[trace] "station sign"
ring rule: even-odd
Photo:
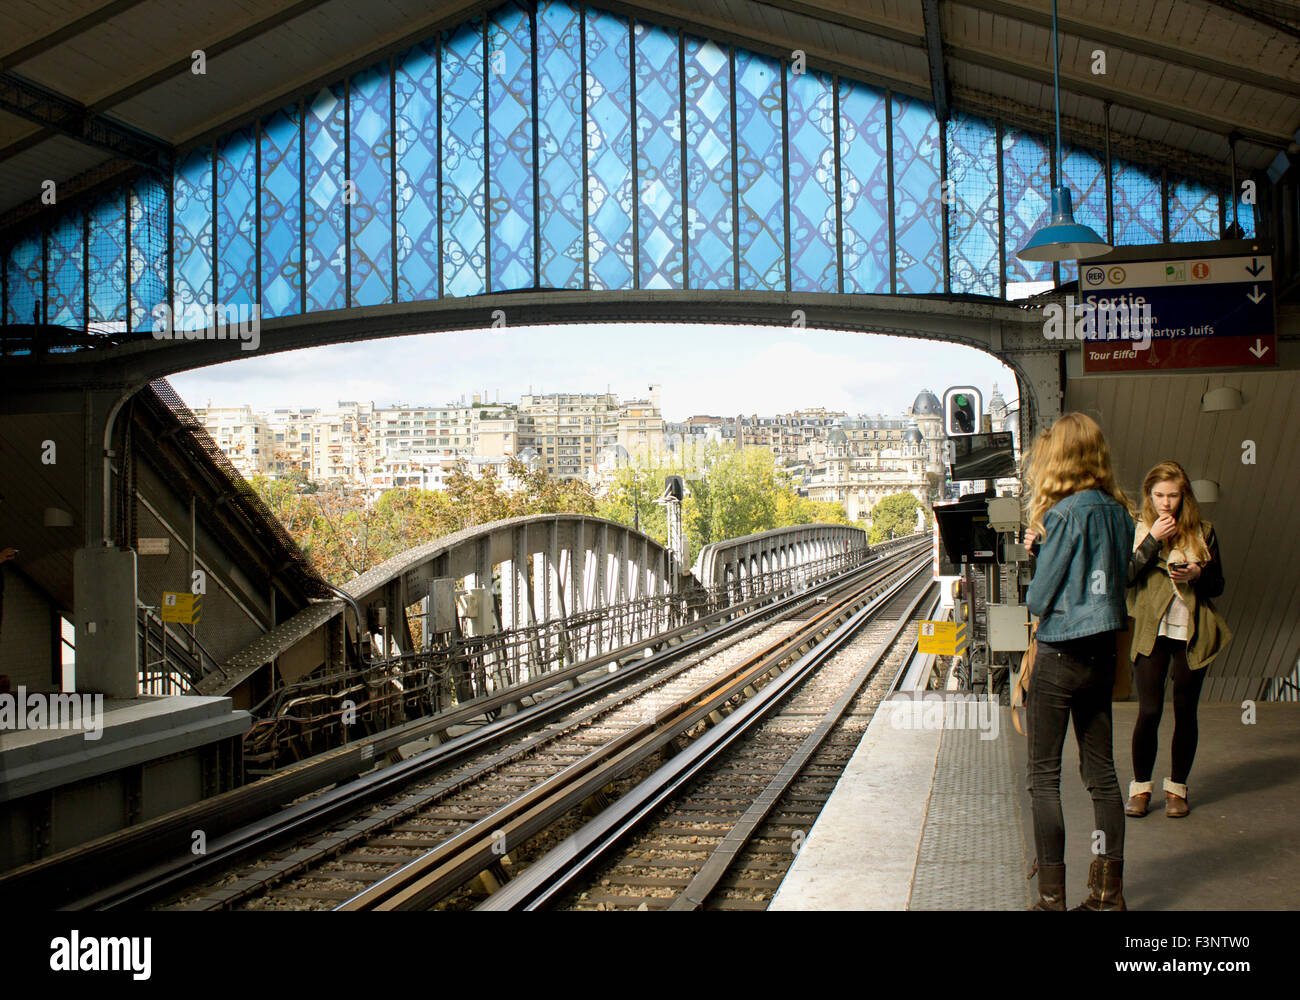
[[[956,656],[967,647],[967,624],[948,621],[926,621],[919,622],[918,653]]]
[[[1130,261],[1114,263],[1079,263],[1080,313],[1093,316],[1093,325],[1083,337],[1083,372],[1096,373],[1218,367],[1261,367],[1277,365],[1272,259],[1266,253],[1246,256]]]
[[[186,624],[198,624],[201,616],[201,596],[182,592],[164,592],[162,596],[161,611],[161,617],[164,622],[170,622]]]

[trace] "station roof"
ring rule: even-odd
[[[60,183],[60,197],[108,181],[143,162],[156,164],[420,41],[501,4],[468,0],[234,0],[217,6],[203,0],[6,0],[6,38],[0,48],[0,226],[15,220],[10,210],[35,201],[46,178]],[[1067,139],[1101,148],[1106,113],[1116,153],[1221,174],[1229,156],[1228,135],[1238,134],[1237,160],[1240,170],[1261,169],[1292,144],[1300,122],[1300,2],[1291,0],[1133,0],[1124,3],[1061,0],[1061,111]],[[1052,109],[1050,0],[643,0],[634,4],[611,0],[600,7],[777,56],[803,49],[810,68],[832,71],[930,101],[938,107],[993,117],[1039,131],[1051,131]],[[191,72],[197,50],[207,59],[204,76]],[[1105,73],[1096,72],[1098,50],[1105,52]]]

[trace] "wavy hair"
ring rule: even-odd
[[[1192,492],[1190,480],[1183,468],[1175,461],[1167,460],[1159,463],[1149,470],[1144,478],[1142,487],[1143,499],[1139,522],[1149,530],[1159,516],[1152,500],[1153,489],[1161,482],[1168,481],[1174,482],[1181,494],[1179,510],[1176,520],[1175,534],[1163,541],[1163,550],[1166,554],[1175,548],[1181,549],[1188,556],[1203,564],[1209,561],[1210,554],[1203,535],[1202,520],[1198,504]]]
[[[1037,436],[1024,460],[1023,494],[1027,499],[1028,528],[1041,537],[1044,533],[1043,517],[1049,509],[1066,497],[1075,493],[1093,489],[1106,493],[1132,514],[1133,504],[1117,484],[1108,447],[1100,427],[1095,420],[1083,413],[1073,412],[1064,415]]]

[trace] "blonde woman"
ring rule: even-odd
[[[1139,696],[1139,711],[1132,739],[1133,778],[1125,813],[1138,818],[1148,812],[1167,674],[1172,674],[1174,714],[1171,773],[1163,782],[1166,817],[1181,818],[1189,813],[1187,783],[1198,743],[1197,706],[1206,668],[1231,637],[1228,628],[1209,601],[1223,593],[1224,581],[1214,526],[1202,519],[1187,474],[1177,462],[1164,461],[1152,468],[1144,478],[1142,513],[1135,537],[1129,575],[1129,610],[1134,618],[1133,653],[1134,682]]]
[[[1059,794],[1062,749],[1067,728],[1072,719],[1079,748],[1081,774],[1093,800],[1095,827],[1105,837],[1089,871],[1089,897],[1077,910],[1125,910],[1122,892],[1124,806],[1113,762],[1111,701],[1116,667],[1116,632],[1126,625],[1125,591],[1134,528],[1129,501],[1116,484],[1108,448],[1098,424],[1085,414],[1069,413],[1038,437],[1026,459],[1024,496],[1028,498],[1027,544],[1041,543],[1025,603],[1038,618],[1038,648],[1026,696],[1029,771],[1039,896],[1033,910],[1065,910],[1064,820]]]

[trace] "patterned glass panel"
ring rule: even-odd
[[[1243,238],[1253,238],[1256,232],[1255,221],[1255,206],[1247,204],[1241,201],[1242,191],[1240,184],[1235,192],[1225,186],[1221,196],[1224,202],[1224,224],[1227,228],[1233,225],[1233,197],[1237,199],[1236,207],[1237,215],[1236,221],[1243,231]]]
[[[844,256],[844,292],[889,293],[890,275],[887,106],[884,93],[867,85],[840,79],[841,179]]]
[[[1003,170],[1003,207],[1005,231],[1005,252],[1007,291],[1008,298],[1023,297],[1030,289],[1016,290],[1016,284],[1032,282],[1051,282],[1053,275],[1051,262],[1022,261],[1016,255],[1035,232],[1049,220],[1052,183],[1051,160],[1051,139],[1006,127],[1002,140]]]
[[[686,157],[689,237],[689,287],[703,289],[735,289],[735,281],[732,160],[730,63],[727,48],[689,35],[685,39],[685,72],[687,151]]]
[[[439,297],[438,170],[438,124],[437,111],[438,63],[435,45],[423,42],[398,57],[395,82],[397,209],[396,229],[397,249],[397,297],[399,301],[433,300]]]
[[[1067,145],[1063,150],[1064,178],[1071,190],[1075,221],[1093,229],[1103,240],[1107,238],[1106,186],[1104,160],[1088,150]],[[1074,261],[1066,261],[1061,264],[1061,274],[1063,283],[1077,279],[1077,267]]]
[[[167,258],[167,238],[168,216],[165,186],[156,178],[144,175],[134,183],[130,196],[130,230],[131,330],[136,331],[152,331],[155,320],[163,318],[155,312],[155,308],[167,302],[168,263]]]
[[[213,298],[213,261],[212,150],[208,148],[190,153],[177,164],[173,177],[173,307],[177,329],[193,329],[207,324],[197,320],[197,309],[186,308],[212,305]]]
[[[260,200],[260,270],[262,315],[267,318],[299,314],[302,306],[301,230],[302,193],[300,184],[301,156],[301,115],[299,107],[294,105],[268,116],[263,122],[260,140],[261,179]]]
[[[350,304],[360,306],[392,302],[392,180],[391,83],[387,61],[353,76],[349,91],[349,131],[348,170],[355,187],[355,199],[349,207],[350,253]]]
[[[953,182],[954,204],[949,211],[949,244],[952,293],[1000,296],[999,231],[997,159],[998,155],[996,128],[989,122],[963,115],[955,115],[949,122],[947,147],[949,177]]]
[[[788,113],[791,283],[791,291],[838,292],[836,236],[834,145],[835,126],[833,93],[829,74],[813,71],[798,74],[790,73],[787,66]]]
[[[1220,193],[1213,188],[1201,182],[1188,179],[1171,179],[1169,204],[1170,242],[1211,241],[1220,239]]]
[[[44,296],[41,231],[37,229],[17,241],[11,248],[7,256],[6,269],[7,309],[6,321],[15,324],[30,324],[44,319],[38,312],[38,307]]]
[[[630,39],[626,19],[587,7],[587,78],[586,97],[588,162],[589,286],[594,289],[631,289],[634,263],[632,216],[634,197],[632,191],[630,97]]]
[[[127,316],[126,289],[127,255],[127,225],[125,192],[117,191],[95,204],[90,213],[88,232],[89,306],[89,324],[107,332],[125,332]]]
[[[1159,173],[1122,160],[1112,159],[1115,245],[1139,245],[1163,242],[1163,229],[1161,195],[1161,179]]]
[[[584,280],[583,258],[584,250],[582,181],[583,95],[580,58],[581,46],[581,16],[578,8],[562,2],[545,2],[538,5],[537,40],[539,167],[540,254],[539,281],[543,287],[582,288]]]
[[[462,296],[485,294],[487,288],[484,132],[485,127],[483,21],[475,21],[444,35],[441,59],[442,99],[442,218],[443,232],[442,263],[445,295]]]
[[[251,128],[238,129],[218,142],[217,149],[216,245],[217,249],[217,301],[220,306],[251,304],[257,302],[255,237],[256,229],[256,147]]]
[[[303,148],[305,181],[304,198],[305,275],[307,311],[340,309],[346,307],[346,255],[344,185],[345,166],[344,97],[342,85],[334,85],[323,89],[307,102],[304,124]]]
[[[491,237],[491,290],[500,291],[534,287],[536,278],[534,243],[535,227],[533,163],[534,159],[532,93],[531,16],[514,2],[494,10],[489,21],[488,127],[489,131],[489,214]]]
[[[46,293],[45,320],[50,324],[79,329],[85,329],[85,275],[83,255],[84,247],[83,217],[80,211],[72,211],[60,218],[46,234],[46,254],[48,274]]]
[[[927,103],[894,94],[891,98],[893,131],[893,163],[895,190],[895,238],[896,292],[923,294],[942,292],[944,283],[941,183],[941,133],[933,108]]]
[[[683,288],[682,152],[681,147],[679,42],[676,33],[639,23],[635,24],[637,108],[637,150],[639,259],[639,287],[648,289]]]
[[[784,149],[781,115],[781,68],[777,60],[737,49],[736,54],[736,82],[738,218],[737,225],[740,248],[740,288],[758,290],[785,290]]]

